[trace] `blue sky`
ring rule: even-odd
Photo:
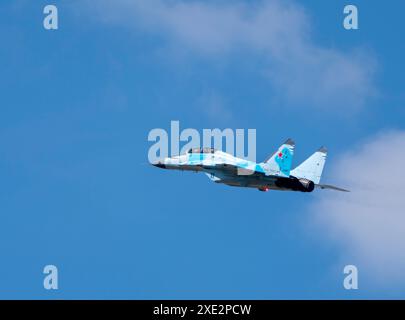
[[[401,271],[405,265],[405,257],[402,173],[395,170],[405,161],[404,130],[405,111],[404,68],[405,44],[401,40],[405,26],[402,15],[405,5],[399,0],[384,4],[367,1],[355,1],[359,11],[359,30],[347,31],[342,26],[344,1],[218,1],[113,1],[53,1],[59,12],[59,30],[49,32],[42,27],[43,9],[49,1],[1,1],[0,94],[0,250],[2,258],[0,270],[0,298],[110,298],[119,299],[158,298],[253,298],[257,299],[380,298],[404,298],[405,284]],[[163,171],[148,165],[148,132],[155,128],[169,129],[171,120],[179,120],[181,128],[240,128],[257,130],[257,160],[265,159],[289,136],[297,142],[294,163],[298,164],[321,145],[327,145],[330,151],[322,181],[356,188],[349,196],[326,191],[309,194],[259,191],[213,184],[203,175]],[[354,263],[359,269],[359,290],[349,292],[343,288],[343,266]],[[55,264],[59,271],[59,290],[47,291],[42,287],[44,265]]]

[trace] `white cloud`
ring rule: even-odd
[[[250,60],[257,61],[258,73],[266,75],[281,99],[291,104],[301,105],[305,104],[320,108],[337,108],[347,110],[358,110],[374,92],[372,80],[375,69],[375,60],[367,53],[361,53],[357,50],[345,53],[341,51],[317,45],[311,38],[311,24],[310,17],[302,7],[291,1],[276,0],[252,2],[233,1],[229,2],[225,1],[139,0],[135,1],[123,0],[97,2],[99,7],[98,15],[105,21],[135,28],[143,32],[163,36],[171,46],[180,52],[190,52],[196,55],[213,58],[224,57],[236,53],[247,53]],[[89,3],[94,10],[94,1]]]
[[[325,233],[339,243],[343,248],[342,260],[350,264],[353,260],[361,262],[361,268],[359,272],[370,277],[374,283],[385,284],[389,286],[405,286],[404,272],[405,268],[405,173],[403,169],[405,162],[405,131],[396,131],[379,135],[361,147],[357,148],[351,148],[337,163],[332,173],[333,181],[338,181],[342,186],[350,188],[352,193],[325,192],[319,193],[320,197],[312,209],[316,223],[321,226]]]

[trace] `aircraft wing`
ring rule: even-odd
[[[350,191],[345,189],[330,185],[325,185],[317,184],[316,187],[322,189],[329,189],[345,192],[350,192]]]

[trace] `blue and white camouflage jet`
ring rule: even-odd
[[[325,189],[330,189],[348,192],[348,190],[329,185],[320,184],[321,175],[326,161],[327,151],[325,147],[322,147],[296,168],[292,170],[291,169],[295,145],[294,140],[288,139],[276,152],[261,163],[257,163],[239,158],[233,156],[227,153],[211,148],[192,148],[185,154],[177,156],[165,158],[162,161],[152,164],[157,167],[167,169],[181,170],[199,172],[204,172],[213,181],[231,186],[255,188],[261,191],[278,190],[290,191],[311,192],[316,188]]]

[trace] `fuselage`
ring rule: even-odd
[[[262,191],[268,191],[269,189],[282,190],[290,190],[308,192],[313,191],[314,185],[312,181],[303,181],[292,176],[286,177],[281,174],[270,167],[265,163],[259,163],[235,157],[227,153],[210,148],[195,148],[189,150],[188,153],[177,156],[166,158],[161,161],[154,164],[156,167],[175,170],[180,170],[200,172],[204,172],[213,181],[217,183],[221,183],[232,186],[256,188]]]

